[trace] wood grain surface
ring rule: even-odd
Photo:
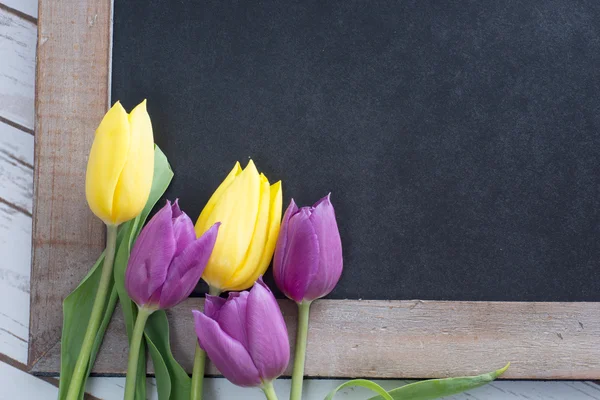
[[[313,304],[308,341],[306,375],[314,377],[428,378],[477,374],[512,363],[504,379],[595,379],[600,376],[600,303],[544,303],[396,301],[322,300]],[[191,372],[195,341],[190,309],[202,307],[202,300],[194,298],[168,312],[172,328],[171,341],[176,358]],[[104,340],[101,352],[93,371],[98,374],[124,374],[126,367],[127,341],[121,314],[118,309]],[[58,370],[60,350],[58,345],[34,366],[33,373],[45,373]],[[296,324],[296,306],[287,300],[280,300],[292,339]],[[208,371],[214,375],[219,373],[212,367]]]
[[[33,252],[32,281],[40,284],[32,284],[29,363],[33,364],[52,346],[59,341],[62,318],[61,304],[63,299],[77,284],[89,269],[102,250],[104,243],[104,228],[100,221],[92,215],[87,206],[84,193],[85,167],[94,132],[108,106],[110,28],[111,0],[40,1],[39,16],[36,115],[33,233]]]

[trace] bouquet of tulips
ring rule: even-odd
[[[273,259],[273,275],[278,288],[298,305],[298,323],[290,400],[301,400],[310,305],[333,290],[341,276],[343,267],[342,246],[333,205],[328,194],[310,207],[299,208],[292,200],[282,219],[282,182],[271,185],[264,174],[259,174],[252,160],[243,170],[238,162],[208,201],[195,225],[176,200],[168,202],[142,227],[150,211],[166,189],[173,175],[165,157],[154,144],[151,122],[144,101],[128,114],[118,102],[108,112],[98,127],[89,157],[86,181],[86,195],[90,208],[107,226],[106,250],[78,288],[65,300],[59,399],[77,400],[83,398],[86,379],[92,367],[106,328],[118,299],[121,304],[129,338],[129,352],[124,400],[145,400],[145,350],[147,346],[154,364],[159,400],[201,400],[206,355],[229,381],[243,387],[260,387],[268,400],[278,399],[272,382],[285,372],[290,360],[290,345],[287,329],[278,303],[262,277]],[[168,321],[164,310],[174,307],[190,295],[201,278],[210,286],[203,311],[192,310],[197,340],[192,378],[188,376],[171,354]],[[388,392],[374,382],[359,379],[347,382],[328,394],[325,400],[332,399],[338,390],[350,386],[360,386],[373,390],[377,399],[434,399],[483,385],[503,373],[507,367],[480,376],[423,381],[406,385]]]

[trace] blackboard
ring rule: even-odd
[[[444,2],[422,1],[263,1],[257,2],[203,1],[115,0],[112,78],[112,100],[120,99],[128,109],[147,97],[157,142],[168,156],[176,175],[167,197],[179,197],[183,208],[194,218],[237,159],[245,164],[250,156],[271,181],[283,180],[285,207],[291,197],[306,206],[331,191],[344,246],[345,272],[331,298],[535,301],[598,301],[600,277],[600,5],[597,1],[478,1]]]

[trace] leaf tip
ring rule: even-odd
[[[504,367],[496,371],[496,376],[498,377],[502,375],[510,366],[511,363],[509,361]]]

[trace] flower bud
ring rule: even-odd
[[[86,173],[86,198],[93,213],[105,223],[111,225],[118,225],[134,218],[141,213],[148,199],[153,179],[154,161],[154,142],[151,121],[146,109],[145,99],[129,115],[118,102],[107,112],[96,131],[89,157]]]
[[[270,289],[259,278],[250,292],[231,292],[227,300],[214,296],[207,296],[204,314],[194,309],[195,327],[200,346],[223,375],[234,384],[245,387],[258,387],[277,378],[284,372],[289,362],[290,352],[287,329],[280,309]]]
[[[199,217],[195,227],[197,235],[201,235],[213,224],[218,221],[222,223],[214,250],[204,273],[203,278],[209,285],[222,291],[241,290],[251,287],[259,276],[263,275],[271,261],[281,221],[282,201],[281,181],[271,185],[264,174],[259,174],[252,159],[243,171],[237,162],[233,169],[211,197]]]
[[[142,230],[132,249],[125,276],[125,287],[132,300],[139,306],[144,306],[149,308],[166,309],[171,308],[187,298],[196,286],[203,272],[217,238],[219,223],[215,223],[206,233],[196,239],[192,221],[185,213],[181,211],[177,199],[173,204],[169,202],[160,210],[156,214]]]
[[[286,211],[282,222],[274,258],[273,274],[278,287],[287,297],[299,303],[303,301],[311,301],[325,296],[331,292],[339,280],[342,272],[343,262],[341,241],[334,210],[330,200],[329,194],[311,207],[298,208],[293,200]]]

